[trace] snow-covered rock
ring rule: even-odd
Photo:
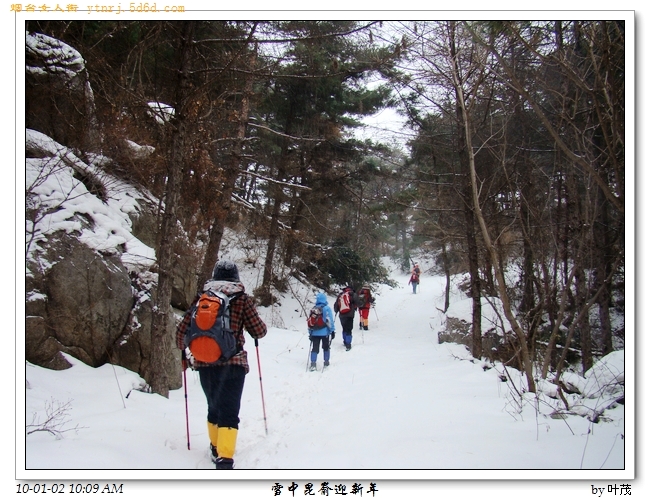
[[[43,34],[26,32],[25,58],[26,62],[26,126],[40,131],[52,137],[58,142],[87,151],[97,151],[101,145],[99,125],[96,114],[94,94],[88,78],[85,61],[78,51],[62,41]]]

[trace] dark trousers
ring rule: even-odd
[[[342,334],[345,345],[351,345],[352,339],[352,332],[354,324],[354,317],[339,316],[342,328]]]
[[[312,352],[319,354],[319,347],[322,341],[323,351],[329,351],[330,347],[330,339],[329,334],[325,336],[312,336],[310,337],[312,344]]]
[[[324,336],[311,336],[310,338],[312,345],[312,349],[310,355],[310,359],[312,363],[316,362],[319,351],[319,347],[322,342],[323,350],[323,357],[324,361],[329,361],[330,357],[330,335]]]
[[[244,367],[233,365],[198,368],[201,385],[206,396],[208,407],[208,421],[220,427],[238,428],[240,406],[246,372]]]

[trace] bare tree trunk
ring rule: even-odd
[[[473,154],[470,137],[468,136],[469,130],[466,123],[467,118],[464,108],[464,98],[461,86],[459,69],[456,65],[457,50],[455,40],[456,25],[452,22],[449,26],[449,47],[454,66],[454,79],[459,81],[455,89],[456,93],[456,115],[458,127],[458,149],[461,171],[467,176],[462,193],[464,204],[465,227],[468,251],[468,261],[470,277],[470,292],[472,300],[472,354],[477,360],[482,356],[481,295],[478,247],[476,239],[475,222],[475,211],[477,207],[473,204],[470,168],[470,158],[473,158]]]
[[[449,307],[450,303],[450,296],[451,278],[450,280],[451,273],[448,253],[447,252],[447,245],[445,241],[442,246],[442,258],[445,275],[446,279],[445,290],[445,295],[444,312],[446,313]]]
[[[482,355],[482,326],[481,293],[479,267],[478,247],[476,239],[475,224],[475,209],[471,197],[471,186],[468,178],[468,184],[464,190],[465,194],[465,220],[466,236],[468,248],[468,259],[470,278],[470,292],[472,300],[472,355],[479,360]],[[465,151],[461,151],[461,155],[465,158],[467,158],[465,147]],[[462,162],[467,164],[467,160]]]
[[[567,338],[565,344],[561,357],[558,363],[558,368],[554,379],[554,383],[558,384],[560,380],[562,372],[562,366],[566,358],[569,349],[569,345],[577,326],[581,324],[589,310],[598,299],[599,296],[610,283],[615,270],[619,263],[621,257],[620,255],[605,281],[588,301],[583,306],[579,312],[577,317],[571,325],[567,334]]]
[[[410,255],[406,227],[406,222],[402,213],[400,213],[398,219],[398,233],[401,238],[402,256],[402,270],[407,273],[411,267],[410,262]]]
[[[591,330],[588,311],[582,315],[578,321],[577,327],[580,333],[581,354],[583,370],[583,374],[593,366],[592,342],[591,335]],[[575,276],[576,290],[576,302],[577,310],[582,310],[587,302],[587,295],[589,287],[587,285],[585,271],[580,262],[579,268]],[[580,257],[578,257],[578,263],[580,261]]]
[[[564,287],[559,309],[549,341],[543,362],[541,373],[541,379],[546,379],[551,362],[551,357],[555,348],[555,344],[567,305],[569,290],[570,287],[568,285]],[[574,266],[569,277],[569,283],[573,280],[574,275],[578,268]],[[568,348],[568,338],[566,343]]]
[[[280,235],[279,222],[280,209],[282,202],[282,188],[279,184],[275,184],[274,190],[275,192],[273,208],[269,228],[269,236],[267,246],[267,251],[265,256],[263,278],[258,294],[261,306],[267,306],[272,304],[271,286],[273,279],[273,263],[277,241]],[[281,179],[283,177],[277,176]]]
[[[611,285],[605,281],[610,272],[614,253],[613,248],[611,223],[609,211],[609,204],[600,187],[596,193],[596,219],[593,232],[594,236],[594,248],[596,252],[596,286],[607,283],[598,301],[601,333],[600,333],[599,346],[603,355],[613,352],[612,329],[610,313],[611,293]],[[595,142],[602,143],[601,134],[596,134]]]
[[[280,235],[280,227],[279,222],[281,207],[284,200],[284,193],[282,183],[286,174],[286,171],[289,160],[289,138],[295,115],[294,107],[295,103],[291,102],[289,111],[286,117],[280,151],[277,161],[277,171],[276,180],[271,187],[269,203],[273,203],[268,235],[267,250],[265,257],[263,276],[262,282],[256,293],[262,306],[268,306],[272,304],[272,298],[271,287],[273,279],[273,262],[278,239]]]
[[[596,233],[596,237],[599,261],[596,267],[596,282],[597,286],[605,285],[604,289],[598,300],[599,308],[600,327],[601,329],[599,346],[604,356],[613,351],[612,328],[610,313],[611,297],[611,282],[607,281],[607,276],[611,275],[612,265],[612,260],[614,253],[612,249],[612,243],[609,233],[609,224],[607,212],[608,209],[604,197],[601,197],[602,204],[599,208],[600,212],[600,216],[597,225],[601,228]]]
[[[589,206],[579,188],[579,179],[575,173],[571,172],[567,175],[567,191],[568,199],[572,201],[568,204],[572,241],[577,243],[572,253],[574,265],[577,269],[574,276],[575,290],[575,307],[578,312],[585,307],[590,289],[587,280],[587,256],[589,245],[589,232],[593,222],[586,214]],[[580,317],[576,327],[580,335],[581,358],[584,372],[591,368],[593,362],[591,332],[588,311]],[[566,286],[571,287],[572,283],[568,282]]]
[[[209,239],[200,272],[197,281],[197,289],[201,288],[204,282],[210,278],[215,263],[218,259],[218,255],[226,224],[226,220],[231,208],[231,199],[241,167],[241,159],[250,111],[250,100],[253,93],[253,77],[250,73],[246,78],[244,86],[240,108],[238,114],[238,121],[235,141],[230,153],[230,159],[224,170],[224,178],[217,210],[209,234]],[[255,53],[252,53],[249,65],[250,69],[254,68]]]
[[[524,316],[528,316],[535,306],[534,287],[534,258],[531,237],[531,229],[528,223],[529,219],[529,210],[527,200],[532,198],[528,189],[524,187],[522,197],[524,201],[520,205],[520,218],[524,234],[523,243],[523,274],[522,278],[523,284],[523,294],[521,303],[519,309]],[[524,186],[528,185],[528,181],[524,180]],[[526,171],[529,169],[525,167],[521,170]]]
[[[502,302],[505,315],[520,344],[523,368],[527,381],[529,392],[535,392],[535,381],[533,375],[533,364],[527,347],[526,336],[521,326],[513,313],[512,306],[508,294],[503,269],[500,264],[495,246],[492,241],[479,203],[475,163],[471,138],[470,117],[466,106],[464,92],[456,57],[452,35],[451,42],[451,54],[452,74],[456,95],[456,102],[461,114],[469,166],[470,180],[474,211],[479,224],[485,245],[491,259],[496,274],[499,296]],[[452,25],[451,34],[455,31]]]
[[[164,198],[164,209],[161,222],[159,243],[157,252],[158,278],[157,294],[155,298],[152,310],[151,341],[151,355],[148,382],[154,392],[168,398],[170,386],[166,369],[171,363],[173,339],[169,336],[171,315],[170,307],[173,278],[172,274],[175,256],[173,249],[177,219],[176,212],[179,199],[181,177],[184,166],[186,151],[187,122],[186,109],[190,83],[188,77],[190,54],[196,22],[183,22],[180,26],[178,53],[179,63],[178,80],[175,99],[175,115],[172,125],[171,149],[167,172],[167,180]]]
[[[297,190],[294,189],[293,200],[293,213],[289,231],[286,236],[286,242],[283,261],[285,266],[289,268],[291,266],[295,252],[296,245],[297,241],[296,232],[305,206],[300,194],[296,193]]]

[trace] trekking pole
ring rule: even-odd
[[[263,411],[265,430],[266,435],[268,435],[267,419],[266,415],[264,398],[262,380],[260,360],[258,339],[255,339],[255,344],[257,356],[258,370],[260,383],[261,395]]]
[[[378,315],[374,306],[374,304],[372,308],[375,313],[377,321],[379,322],[379,320]]]
[[[182,365],[183,373],[184,389],[185,405],[186,427],[187,443],[187,447],[190,451],[190,443],[189,422],[188,401],[187,384],[186,373],[187,365],[186,361],[184,357],[184,351],[183,354]]]
[[[336,318],[338,317],[339,313],[338,311],[337,311],[334,316],[334,324],[336,324]],[[342,331],[341,336],[343,339],[343,333]],[[331,343],[330,344],[331,346]]]
[[[312,344],[311,335],[309,338],[310,343],[307,351],[308,357],[306,365],[306,372],[308,372],[310,363],[311,353]]]

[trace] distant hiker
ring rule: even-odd
[[[220,260],[214,266],[212,279],[208,280],[179,325],[176,334],[176,344],[192,368],[198,370],[201,385],[206,396],[208,407],[207,424],[212,460],[217,469],[232,469],[239,422],[239,413],[245,377],[249,370],[247,353],[244,349],[245,338],[243,333],[244,327],[255,340],[264,337],[267,332],[267,327],[258,314],[253,301],[245,292],[244,286],[240,281],[237,266],[232,261]],[[210,363],[199,361],[185,344],[186,334],[194,328],[194,307],[204,295],[209,295],[213,293],[220,292],[229,298],[229,326],[235,341],[234,355],[228,359],[223,359]]]
[[[411,274],[411,276],[408,284],[412,284],[413,292],[415,295],[417,286],[418,285],[420,281],[419,277],[419,273],[416,273],[414,270]]]
[[[414,273],[417,275],[418,281],[421,273],[421,271],[418,263],[415,263],[413,268],[411,272],[412,274]]]
[[[351,349],[352,336],[352,332],[354,324],[354,317],[358,302],[357,296],[354,290],[351,286],[346,286],[338,296],[334,305],[334,311],[338,312],[342,328],[343,343],[348,351]]]
[[[334,317],[331,307],[328,304],[326,295],[323,293],[317,293],[315,305],[310,312],[308,319],[308,326],[309,338],[312,344],[312,348],[310,358],[310,371],[316,370],[316,363],[320,346],[322,343],[324,364],[325,367],[329,366],[330,356],[330,340],[333,340],[335,336]]]
[[[375,298],[372,295],[371,291],[369,287],[364,286],[360,290],[358,295],[358,299],[360,319],[359,328],[368,331],[369,319],[368,321],[370,307],[374,307]]]

